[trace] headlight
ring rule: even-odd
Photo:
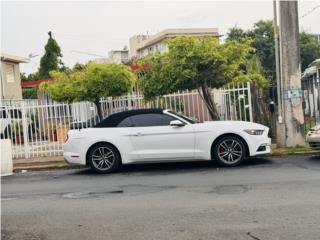
[[[252,135],[262,135],[264,131],[265,130],[253,129],[245,129],[244,131],[249,134]]]

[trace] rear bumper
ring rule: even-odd
[[[65,161],[70,165],[86,165],[81,159],[80,155],[76,153],[68,152],[64,152],[63,155]]]
[[[63,155],[64,159],[68,164],[73,165],[86,165],[85,152],[83,148],[79,148],[82,144],[76,141],[70,141],[70,140],[64,144],[63,147]]]

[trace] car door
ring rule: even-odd
[[[186,125],[180,127],[174,126],[170,126],[170,122],[177,119],[170,115],[158,113],[147,113],[135,115],[130,117],[132,123],[131,134],[132,143],[135,150],[140,157],[142,161],[155,160],[165,160],[188,159],[192,159],[194,156],[194,150],[195,140],[194,131],[192,125],[186,123]]]

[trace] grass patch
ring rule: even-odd
[[[287,148],[276,148],[272,149],[272,155],[288,155],[305,154],[320,153],[320,151],[313,150],[311,149],[306,145],[306,146],[289,147]]]

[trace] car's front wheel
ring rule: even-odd
[[[243,142],[240,138],[233,136],[226,136],[220,139],[219,139],[217,143],[215,144],[213,152],[214,158],[214,159],[218,161],[221,165],[230,167],[238,165],[242,163],[246,155],[246,148]]]
[[[119,167],[121,162],[120,155],[116,148],[113,146],[109,144],[105,143],[100,143],[96,145],[90,150],[90,151],[88,155],[90,167],[95,171],[99,173],[108,173],[116,171]]]

